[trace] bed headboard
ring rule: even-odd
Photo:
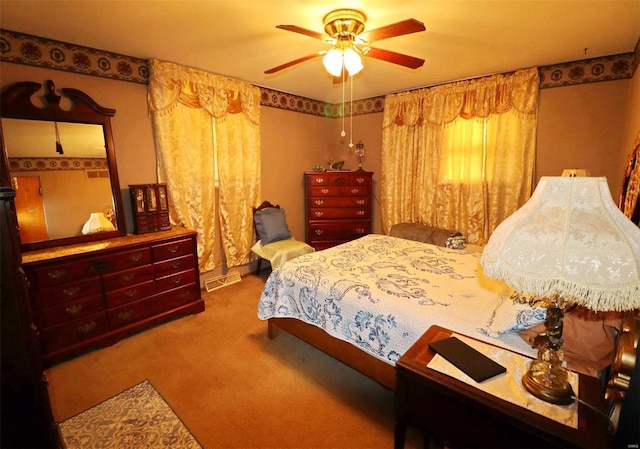
[[[615,358],[610,370],[606,386],[605,395],[605,399],[609,410],[609,414],[613,427],[612,432],[617,434],[621,412],[623,408],[625,398],[628,396],[631,385],[631,378],[636,367],[638,346],[640,334],[640,310],[626,312],[624,315],[620,332],[617,338]],[[634,379],[637,385],[638,380]]]

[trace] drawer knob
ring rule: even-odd
[[[181,263],[178,261],[173,261],[170,265],[170,266],[172,269],[176,269],[180,267]]]
[[[323,194],[327,194],[331,191],[328,189],[321,189],[321,193]]]
[[[133,288],[135,289],[130,289],[125,292],[124,295],[128,298],[133,298],[137,296],[137,289]]]
[[[142,259],[143,255],[142,253],[137,253],[135,254],[131,254],[129,257],[130,260],[136,262],[140,261]]]
[[[325,213],[321,211],[317,211],[313,214],[317,217],[322,217],[324,214]]]
[[[319,236],[323,234],[323,230],[321,229],[316,229],[315,232],[315,234]]]
[[[97,324],[93,321],[79,326],[77,330],[82,333],[89,333],[95,330],[97,326]]]
[[[361,210],[359,210],[355,213],[360,216],[361,216],[365,215],[365,211]]]
[[[355,202],[359,205],[363,205],[365,204],[365,200],[361,199],[359,200],[358,200]]]
[[[356,231],[359,234],[364,234],[365,231],[364,228],[357,228]]]
[[[61,279],[62,277],[66,275],[66,270],[61,269],[57,269],[47,273],[47,277],[50,279],[55,280]]]
[[[172,283],[177,285],[178,284],[182,281],[182,277],[179,275],[177,276],[176,276],[172,279]]]
[[[365,179],[363,178],[356,178],[356,182],[360,184],[364,183]]]
[[[177,245],[173,245],[173,246],[168,247],[168,251],[173,254],[174,252],[175,254],[178,250],[178,246]]]
[[[133,310],[129,309],[131,310],[124,311],[120,313],[117,315],[120,320],[122,321],[126,321],[130,319],[133,315]]]
[[[324,178],[319,178],[319,177],[315,179],[315,182],[319,184],[323,183],[324,182]]]
[[[121,276],[121,280],[126,281],[130,281],[134,279],[135,277],[135,273],[127,273]]]
[[[360,189],[358,188],[353,188],[351,191],[352,194],[356,194],[360,192]]]
[[[79,286],[75,285],[77,286],[74,286],[63,289],[63,294],[67,296],[73,296],[77,295],[80,291],[81,290]]]
[[[314,201],[316,205],[320,205],[319,206],[324,204],[324,200],[316,200]]]
[[[73,304],[75,305],[68,306],[65,310],[68,314],[75,315],[79,313],[83,310],[84,306],[81,304]]]

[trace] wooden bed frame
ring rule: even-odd
[[[395,367],[380,360],[351,344],[331,336],[322,329],[293,318],[269,318],[268,323],[268,336],[271,340],[277,336],[278,329],[282,329],[322,351],[393,391],[396,389],[396,376]],[[615,427],[619,418],[620,411],[625,394],[629,388],[631,375],[635,367],[638,342],[640,335],[640,310],[625,313],[622,323],[622,328],[617,338],[615,359],[607,375],[604,394],[609,414]]]

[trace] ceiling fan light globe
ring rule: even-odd
[[[360,57],[356,51],[352,48],[347,48],[344,52],[344,65],[348,72],[351,77],[358,73],[363,69],[363,65]]]
[[[323,58],[323,64],[328,72],[333,76],[340,76],[342,69],[343,57],[341,51],[333,47]]]

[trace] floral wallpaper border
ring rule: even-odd
[[[51,157],[8,157],[9,168],[11,172],[44,171],[75,170],[103,170],[108,169],[107,159],[103,158]],[[52,152],[56,149],[52,148]]]
[[[22,64],[146,84],[149,74],[146,60],[110,52],[7,30],[0,29],[0,61]],[[551,65],[540,67],[541,88],[547,88],[621,79],[631,78],[640,63],[640,40],[634,52]],[[343,108],[348,115],[353,107],[353,115],[359,115],[380,112],[384,109],[384,96],[359,100],[344,105],[328,103],[261,87],[261,105],[330,118],[339,118],[343,116]]]

